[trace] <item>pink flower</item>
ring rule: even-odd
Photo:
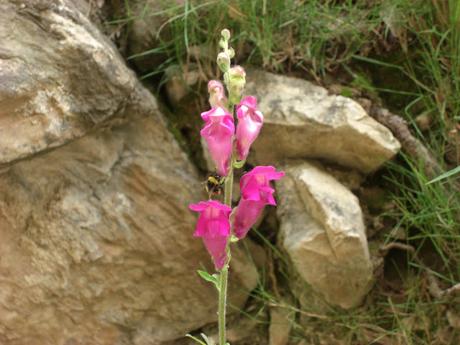
[[[278,172],[273,166],[257,166],[249,172],[242,176],[240,181],[241,199],[235,213],[234,225],[234,235],[240,239],[244,238],[251,227],[255,224],[262,213],[266,205],[276,205],[276,201],[273,196],[274,190],[269,182],[280,179],[284,176],[284,172]]]
[[[238,158],[240,160],[245,160],[248,156],[250,147],[257,137],[258,136],[262,126],[264,117],[262,113],[257,108],[257,99],[253,96],[244,97],[237,107],[238,125],[237,124],[236,136],[237,146],[236,146]]]
[[[205,112],[201,113],[201,117],[205,121],[205,125],[199,134],[206,140],[209,152],[216,166],[218,174],[225,177],[228,174],[233,144],[233,137],[235,129],[233,116],[221,107],[217,107]]]
[[[207,201],[202,201],[196,204],[189,205],[190,210],[200,213],[194,234],[195,237],[202,237],[206,248],[212,257],[215,266],[218,270],[222,269],[225,264],[227,257],[226,247],[230,234],[230,224],[229,219],[231,208],[217,201],[211,200]]]
[[[227,104],[227,98],[226,98],[223,84],[219,81],[215,80],[210,80],[208,83],[209,102],[212,108],[213,107],[225,107]]]

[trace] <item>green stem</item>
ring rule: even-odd
[[[233,159],[231,162],[231,167],[225,182],[224,189],[224,203],[229,206],[231,207],[232,198],[233,180]]]
[[[220,273],[220,287],[219,291],[218,314],[219,343],[219,345],[226,345],[226,302],[227,294],[228,276],[229,264],[231,256],[230,251],[229,244],[227,244],[227,260],[225,264]],[[233,177],[233,161],[232,159],[230,170],[225,182],[225,193],[224,197],[226,205],[231,206],[232,199]]]
[[[221,271],[220,278],[219,300],[218,311],[218,317],[219,339],[219,345],[225,345],[226,343],[226,299],[227,295],[228,275],[228,263],[226,263],[224,267]]]
[[[218,312],[219,345],[226,345],[226,305],[227,293],[228,279],[229,263],[231,258],[230,247],[230,241],[229,241],[226,248],[227,254],[227,260],[224,266],[220,272],[220,287],[219,291]],[[225,204],[231,207],[232,201],[233,182],[234,178],[233,169],[233,154],[230,160],[230,165],[229,172],[225,180],[224,191],[224,200]],[[230,106],[233,111],[233,105],[230,105]]]

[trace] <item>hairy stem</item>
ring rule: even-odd
[[[228,272],[228,263],[226,263],[224,267],[221,271],[220,278],[219,300],[218,311],[218,317],[219,339],[219,345],[225,345],[226,343],[226,300],[227,294]]]
[[[233,180],[233,166],[232,166],[226,179],[224,187],[224,200],[225,204],[231,207],[232,198]],[[233,161],[232,164],[230,165],[233,165]]]
[[[227,260],[224,266],[220,272],[220,287],[219,291],[218,312],[219,345],[226,345],[226,305],[227,293],[228,279],[229,263],[231,258],[230,247],[229,243],[227,243]],[[224,191],[224,200],[225,204],[231,207],[232,201],[233,182],[234,178],[233,169],[233,154],[231,158],[229,172],[225,180]],[[230,105],[230,108],[233,109],[233,105]]]
[[[219,342],[219,345],[226,345],[226,300],[227,296],[228,274],[230,257],[231,257],[230,251],[229,244],[227,244],[227,261],[222,269],[220,273],[220,287],[219,291],[218,314]],[[225,204],[231,206],[232,199],[233,177],[233,162],[232,160],[230,170],[225,182]]]

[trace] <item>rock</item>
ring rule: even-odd
[[[198,67],[194,64],[189,64],[186,71],[183,71],[179,65],[173,65],[166,69],[165,74],[167,81],[165,84],[165,91],[169,102],[175,110],[179,110],[181,105],[188,107],[192,104],[180,104],[180,102],[185,103],[189,103],[196,102],[198,96],[192,90],[196,90],[200,88],[199,81],[206,86],[200,75]],[[183,101],[188,95],[190,99]]]
[[[259,137],[253,145],[253,152],[250,156],[250,160],[259,165],[274,164],[288,158],[311,158],[320,159],[357,169],[365,173],[373,172],[398,152],[400,145],[389,130],[372,119],[357,102],[345,97],[328,94],[327,90],[302,79],[293,78],[260,71],[249,71],[246,79],[248,83],[244,94],[256,95],[259,101],[259,106],[265,117],[264,126]]]
[[[216,319],[217,301],[214,287],[200,279],[195,272],[198,268],[213,269],[202,242],[191,237],[196,219],[186,206],[202,198],[202,187],[196,171],[166,128],[166,124],[154,98],[125,66],[113,47],[74,6],[71,0],[35,0],[27,2],[10,0],[0,4],[0,19],[3,24],[0,36],[0,161],[3,165],[0,179],[0,345],[83,344],[106,345],[151,345],[175,339]],[[250,292],[257,284],[257,270],[240,250],[232,254],[230,304],[242,309]]]
[[[174,10],[185,4],[183,0],[164,1],[158,0],[131,0],[129,5],[130,7],[130,15],[133,19],[128,33],[127,42],[127,52],[129,57],[134,57],[133,62],[140,71],[146,73],[150,72],[167,59],[166,51],[161,50],[162,41],[172,41],[172,34],[170,28],[167,24],[168,19],[175,14]]]
[[[184,144],[182,145],[195,164],[204,172],[207,164],[203,155],[204,154],[201,142],[200,130],[203,125],[203,121],[200,116],[201,112],[208,110],[200,99],[199,95],[207,93],[207,80],[204,80],[205,76],[198,69],[196,65],[190,63],[185,71],[179,65],[170,66],[165,72],[165,76],[167,80],[165,84],[165,92],[167,100],[172,112],[167,114],[170,125],[176,135]]]
[[[270,315],[269,338],[269,345],[285,345],[289,344],[289,336],[292,326],[293,322],[292,317],[293,311],[287,308],[271,307],[270,310]]]
[[[373,280],[372,273],[372,265],[369,254],[361,209],[357,198],[334,178],[317,166],[304,162],[288,164],[285,169],[286,175],[277,185],[279,193],[279,200],[278,215],[280,219],[280,236],[282,245],[289,255],[298,274],[315,292],[323,297],[326,302],[345,308],[350,308],[359,305],[370,288]]]
[[[126,108],[136,94],[135,90],[137,81],[132,72],[128,70],[117,52],[109,42],[70,1],[59,0],[49,0],[19,1],[9,0],[0,2],[0,23],[10,23],[2,26],[0,60],[0,165],[10,163],[67,143],[80,137],[101,126],[109,120],[115,120],[127,115]]]

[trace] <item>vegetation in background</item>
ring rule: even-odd
[[[385,268],[378,277],[376,286],[363,307],[347,313],[339,311],[325,317],[301,317],[314,313],[308,310],[299,310],[296,304],[284,305],[273,290],[273,283],[264,280],[252,296],[263,308],[275,304],[291,309],[300,316],[293,318],[295,339],[306,339],[312,343],[343,344],[460,344],[459,333],[447,310],[453,299],[433,297],[433,283],[446,290],[460,280],[460,195],[459,191],[460,133],[460,0],[281,0],[233,1],[215,0],[211,1],[186,1],[180,6],[173,2],[161,12],[152,12],[146,7],[140,15],[166,18],[160,30],[169,30],[171,39],[163,40],[150,50],[129,57],[131,61],[151,55],[165,55],[164,63],[143,76],[163,75],[169,66],[181,66],[185,71],[189,63],[194,63],[210,77],[219,73],[211,67],[212,59],[218,49],[216,43],[222,27],[228,27],[235,35],[232,43],[240,53],[236,62],[260,66],[270,71],[288,73],[326,85],[343,84],[342,93],[347,96],[365,97],[382,104],[405,118],[409,123],[414,135],[427,146],[447,173],[441,179],[432,181],[413,157],[402,154],[382,172],[378,184],[391,191],[386,204],[375,217],[384,222],[382,228],[370,241],[385,245],[395,242],[405,245],[390,250],[385,257]],[[273,248],[278,276],[282,278],[287,259]],[[126,0],[126,16],[112,22],[129,26],[135,18]]]

